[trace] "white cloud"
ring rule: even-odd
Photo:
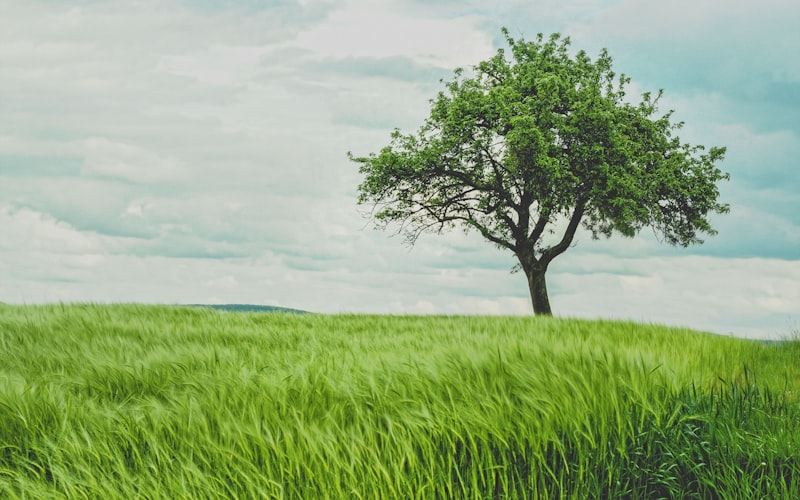
[[[56,300],[137,301],[172,303],[204,302],[213,296],[216,302],[258,302],[332,313],[351,312],[475,314],[529,314],[530,308],[524,277],[495,266],[496,252],[475,237],[462,241],[458,235],[424,239],[410,252],[378,233],[357,233],[358,265],[351,261],[346,248],[340,264],[307,269],[286,267],[287,255],[265,251],[259,257],[220,260],[135,256],[107,251],[120,241],[84,235],[48,217],[28,211],[13,212],[7,208],[0,212],[0,225],[18,237],[0,247],[0,261],[16,269],[0,267],[5,279],[0,282],[0,295],[7,301],[35,302]],[[723,334],[773,338],[789,333],[791,321],[798,318],[800,266],[797,261],[758,259],[720,259],[693,256],[677,257],[623,258],[596,254],[572,255],[568,253],[552,264],[548,279],[553,307],[557,315],[588,317],[612,317],[695,327]],[[485,255],[485,268],[478,259],[472,265],[457,267],[455,260],[474,252]],[[439,251],[449,239],[462,248],[454,253]],[[52,278],[71,280],[54,286]],[[211,288],[225,293],[208,293]]]
[[[21,155],[34,156],[57,155],[66,155],[78,154],[81,148],[78,144],[55,140],[20,136],[20,130],[15,133],[0,134],[0,154],[4,155],[23,156]]]
[[[589,20],[569,25],[570,33],[580,33],[580,39],[592,39],[594,34],[614,32],[614,37],[634,41],[657,39],[665,43],[684,44],[706,47],[733,42],[743,46],[756,41],[756,37],[767,35],[772,38],[789,41],[790,32],[786,29],[793,25],[793,17],[797,14],[796,5],[784,0],[765,0],[759,3],[743,2],[731,2],[724,0],[707,0],[703,2],[695,2],[691,0],[677,0],[670,2],[643,2],[635,0],[624,0],[612,3],[604,2],[604,8]]]
[[[788,333],[789,321],[800,317],[800,291],[795,284],[800,277],[800,262],[774,259],[722,259],[696,256],[674,257],[654,257],[639,259],[618,259],[608,256],[581,255],[568,257],[564,262],[554,263],[550,284],[558,283],[561,296],[553,299],[554,307],[578,316],[596,316],[624,318],[699,328],[722,334],[732,333],[752,337],[777,337]],[[602,269],[607,261],[616,262],[621,272],[629,273],[570,274],[571,265],[579,260],[586,260],[586,266]]]
[[[261,58],[272,50],[269,46],[223,46],[213,46],[201,52],[178,55],[171,55],[163,56],[158,64],[158,69],[170,73],[194,78],[204,83],[220,85],[240,84],[256,75]]]
[[[449,19],[419,17],[405,5],[363,1],[359,2],[350,2],[330,15],[326,21],[300,33],[293,43],[320,56],[337,58],[360,57],[382,58],[397,56],[407,57],[422,64],[452,68],[471,65],[493,54],[494,50],[491,43],[491,35],[480,29],[481,18],[477,16],[463,16]]]
[[[234,289],[239,287],[239,282],[234,276],[228,275],[220,278],[210,280],[206,283],[208,287],[215,288],[219,288]]]
[[[140,218],[144,218],[144,212],[145,204],[140,201],[135,201],[130,203],[123,214],[123,216],[131,216]]]
[[[36,252],[47,251],[60,254],[77,254],[98,252],[102,250],[100,241],[78,230],[66,223],[59,221],[48,215],[25,208],[16,209],[8,205],[0,205],[0,225],[3,229],[4,236],[0,241],[3,248],[24,252],[32,251]]]
[[[186,176],[187,170],[174,158],[164,157],[140,147],[108,139],[104,137],[89,137],[83,141],[84,151],[84,161],[81,173],[87,175],[94,175],[114,178],[135,183],[155,183],[180,180]]]

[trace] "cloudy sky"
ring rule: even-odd
[[[738,336],[777,337],[800,329],[800,35],[800,3],[790,0],[671,0],[496,0],[4,0],[0,5],[0,301],[11,303],[72,302],[223,303],[269,304],[325,312],[529,314],[530,304],[524,276],[510,273],[514,258],[483,242],[478,234],[423,237],[412,250],[400,238],[373,229],[356,204],[357,166],[347,161],[346,152],[364,155],[385,145],[393,127],[413,132],[428,114],[429,102],[457,66],[467,67],[493,55],[503,44],[500,28],[506,26],[517,37],[560,31],[592,55],[608,47],[617,70],[632,76],[632,92],[666,89],[663,107],[687,123],[681,135],[686,142],[729,147],[723,167],[732,177],[721,189],[732,213],[713,219],[720,234],[701,245],[682,250],[660,245],[651,233],[596,242],[582,233],[575,247],[551,264],[548,284],[557,316],[620,318],[685,326]]]

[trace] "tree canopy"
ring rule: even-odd
[[[702,234],[716,234],[708,219],[710,213],[727,213],[728,206],[719,202],[718,182],[729,177],[715,165],[723,159],[726,148],[684,144],[675,133],[684,124],[672,121],[673,112],[659,113],[658,104],[663,92],[643,94],[636,104],[625,98],[629,77],[613,73],[611,58],[605,48],[594,61],[583,50],[571,55],[569,37],[538,35],[535,41],[516,40],[503,30],[510,54],[501,48],[493,58],[479,63],[469,71],[458,69],[431,103],[430,115],[414,135],[394,130],[390,144],[376,154],[350,159],[360,164],[359,204],[374,204],[373,216],[378,228],[397,222],[412,245],[423,232],[438,232],[458,226],[475,231],[494,244],[513,252],[527,277],[534,313],[551,314],[544,275],[550,263],[569,248],[580,225],[596,239],[617,233],[630,238],[650,226],[665,243],[678,246],[702,243]]]

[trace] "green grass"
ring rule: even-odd
[[[250,314],[158,306],[94,305],[0,306],[0,498],[746,498],[800,498],[800,341],[768,344],[684,330],[622,322],[535,318]]]

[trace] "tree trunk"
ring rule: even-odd
[[[535,315],[542,315],[551,316],[552,314],[548,296],[545,275],[547,267],[531,266],[524,269],[527,278],[533,309]]]

